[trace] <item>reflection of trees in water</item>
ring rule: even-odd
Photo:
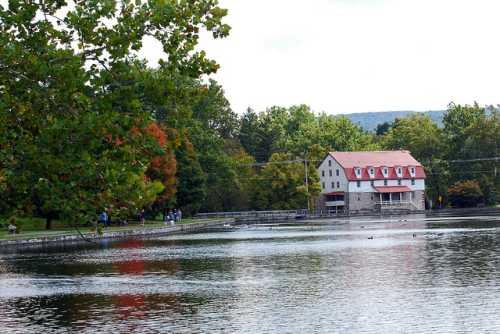
[[[429,240],[426,245],[426,254],[427,264],[431,279],[433,280],[432,285],[453,285],[466,286],[480,284],[490,282],[498,282],[500,278],[498,270],[500,263],[500,240],[496,231],[471,231],[469,232],[463,232],[440,234],[433,234],[428,236]]]
[[[107,296],[93,295],[64,295],[42,296],[26,298],[16,298],[9,300],[9,306],[12,311],[12,315],[17,321],[19,328],[25,328],[30,332],[37,333],[41,333],[43,329],[51,329],[72,328],[77,324],[92,324],[92,319],[96,319],[96,311],[101,310],[109,305]]]
[[[141,332],[143,324],[151,318],[159,317],[163,320],[179,318],[179,315],[187,316],[197,314],[200,305],[206,304],[207,299],[186,294],[169,293],[163,294],[150,291],[146,294],[136,292],[146,290],[148,286],[140,286],[134,291],[129,293],[125,290],[122,294],[64,294],[64,282],[56,282],[52,292],[62,287],[61,294],[23,298],[14,298],[8,301],[11,315],[20,328],[26,328],[31,332],[41,332],[48,329],[66,329],[72,331],[92,329],[98,332],[104,324],[115,324],[119,332]],[[67,261],[51,260],[48,253],[41,261],[35,262],[36,257],[32,253],[33,261],[20,261],[13,257],[11,261],[4,262],[4,266],[9,266],[9,273],[26,273],[32,276],[50,277],[54,275],[86,276],[115,274],[130,278],[134,284],[133,279],[148,274],[174,276],[186,269],[188,273],[194,264],[189,261],[184,261],[186,268],[182,268],[176,259],[149,261],[150,257],[144,251],[144,242],[140,240],[128,240],[113,245],[113,248],[126,250],[116,262],[72,263]],[[79,280],[73,280],[70,287],[78,289]],[[92,291],[92,287],[82,286],[82,291]],[[106,290],[106,286],[99,286],[98,290]],[[104,280],[96,284],[106,284],[108,280]],[[149,277],[155,285],[155,276]]]
[[[124,333],[141,333],[144,322],[159,323],[167,323],[180,318],[193,316],[198,313],[200,306],[206,303],[205,299],[187,295],[169,294],[139,295],[120,295],[114,296],[85,294],[87,295],[61,295],[24,298],[16,298],[8,301],[8,303],[0,302],[3,327],[8,324],[17,330],[35,333],[51,332],[51,329],[70,332],[90,330],[94,332],[103,332],[103,324]],[[13,320],[5,322],[7,317]]]
[[[162,322],[179,318],[179,315],[195,315],[198,311],[198,305],[202,305],[206,302],[203,298],[199,298],[174,293],[168,294],[148,294],[126,293],[110,297],[113,305],[113,321],[120,323],[119,328],[121,332],[131,333],[143,331],[144,322],[140,320],[143,320],[155,322],[159,318]],[[144,253],[138,250],[144,248],[144,242],[141,240],[128,240],[117,245],[121,248],[130,250],[127,254],[127,259],[114,264],[115,271],[120,274],[132,276],[132,280],[136,277],[153,272],[172,276],[183,270],[183,265],[174,259],[157,261],[145,261],[143,257]]]

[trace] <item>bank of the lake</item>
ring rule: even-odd
[[[0,248],[11,248],[26,247],[38,245],[73,242],[92,242],[105,239],[125,239],[167,235],[177,233],[196,232],[208,228],[221,226],[232,223],[234,219],[193,219],[182,223],[178,223],[174,225],[166,225],[162,223],[155,222],[146,224],[143,226],[137,224],[124,226],[114,226],[103,229],[102,234],[98,234],[89,228],[77,229],[75,228],[55,230],[29,231],[19,234],[9,235],[3,235],[0,239]]]

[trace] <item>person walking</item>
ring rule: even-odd
[[[144,209],[142,209],[139,214],[140,225],[141,224],[143,227],[145,224],[145,213]]]
[[[108,216],[106,210],[105,208],[99,216],[98,221],[104,226],[102,227],[106,227],[108,222]]]
[[[180,222],[182,218],[182,212],[180,208],[179,208],[177,212],[178,221]]]
[[[168,214],[168,210],[166,209],[164,210],[163,211],[163,219],[162,217],[163,224],[166,224],[164,225],[168,224],[169,219],[167,218],[169,218]]]

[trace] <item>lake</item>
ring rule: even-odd
[[[94,244],[38,248],[0,254],[0,327],[7,333],[98,333],[102,332],[125,333],[135,332],[148,333],[372,333],[500,333],[500,220],[498,211],[476,211],[468,214],[414,215],[395,217],[361,217],[341,220],[297,221],[284,224],[255,225],[190,234]]]

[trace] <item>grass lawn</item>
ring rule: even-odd
[[[17,220],[21,227],[21,232],[18,234],[9,234],[7,230],[8,220],[0,220],[0,240],[12,240],[33,238],[53,236],[74,235],[78,234],[76,229],[60,221],[52,221],[52,230],[45,230],[45,220],[40,218],[19,218]],[[104,232],[124,231],[135,230],[143,228],[152,229],[166,227],[167,225],[160,221],[147,221],[144,227],[137,222],[132,222],[127,225],[123,226],[112,225],[104,229]],[[217,219],[197,219],[187,218],[175,224],[189,224],[213,221]],[[83,226],[78,226],[81,233],[89,233],[94,232],[93,227]]]

